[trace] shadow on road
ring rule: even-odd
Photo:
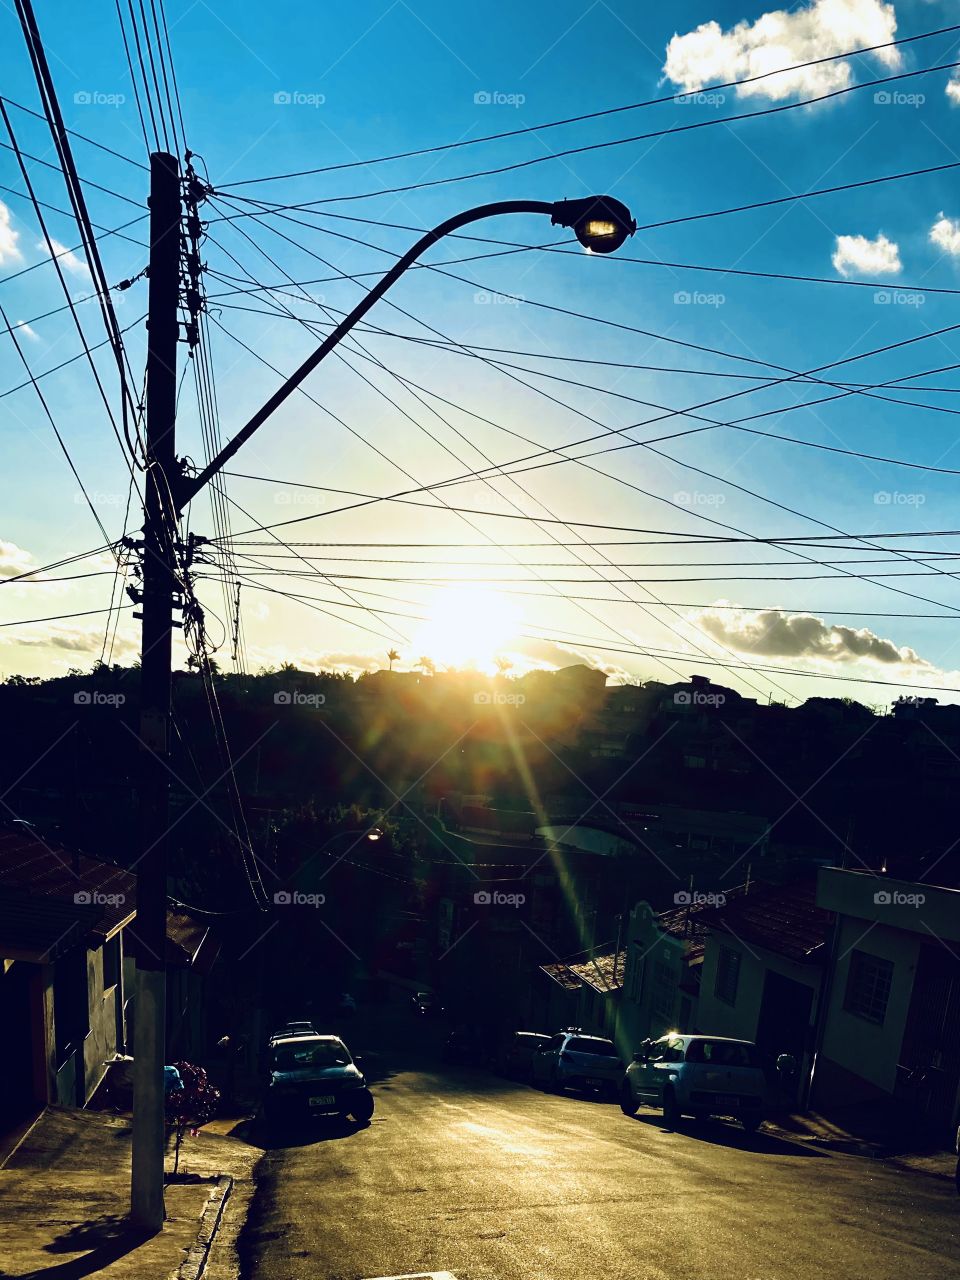
[[[672,1129],[666,1125],[660,1113],[650,1112],[624,1118],[704,1143],[764,1155],[773,1155],[814,1158],[826,1158],[827,1153],[813,1149],[804,1143],[788,1141],[760,1131],[752,1134],[748,1133],[732,1122],[713,1119],[698,1122],[690,1119],[683,1120],[678,1128]]]
[[[89,1249],[84,1255],[19,1274],[18,1280],[84,1280],[134,1251],[155,1233],[142,1231],[131,1226],[127,1218],[119,1215],[107,1215],[103,1217],[73,1226],[43,1247],[50,1253],[76,1253]],[[8,1276],[8,1272],[0,1270],[0,1277]]]

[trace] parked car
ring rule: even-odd
[[[762,1122],[766,1091],[766,1081],[761,1056],[755,1044],[749,1041],[715,1036],[670,1033],[654,1042],[646,1042],[628,1066],[621,1088],[621,1107],[626,1115],[635,1115],[641,1104],[661,1107],[668,1127],[675,1128],[685,1114],[701,1121],[711,1116],[731,1116],[739,1120],[747,1132],[755,1132]],[[777,1068],[786,1071],[792,1062],[788,1055],[781,1055]]]
[[[370,1119],[374,1110],[374,1100],[361,1070],[342,1040],[334,1036],[322,1036],[315,1033],[295,1033],[272,1036],[269,1043],[269,1071],[264,1104],[264,1115],[268,1122],[311,1115],[333,1115],[363,1123]]]
[[[444,1012],[443,1006],[432,992],[421,991],[415,993],[411,998],[411,1007],[413,1012],[418,1015],[428,1017],[440,1017]]]
[[[496,1069],[501,1073],[514,1079],[530,1080],[532,1073],[532,1058],[535,1053],[546,1048],[550,1041],[550,1036],[545,1033],[525,1031],[515,1031],[506,1035],[498,1046],[496,1058]]]
[[[570,1087],[601,1090],[615,1096],[623,1077],[623,1065],[616,1047],[609,1039],[584,1034],[576,1028],[559,1033],[551,1038],[545,1046],[532,1054],[531,1061],[533,1082],[558,1092]]]

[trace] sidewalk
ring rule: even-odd
[[[927,1130],[905,1111],[897,1111],[889,1106],[877,1107],[863,1105],[836,1109],[828,1115],[818,1112],[779,1114],[764,1122],[764,1131],[779,1137],[809,1142],[837,1152],[887,1160],[913,1171],[954,1179],[957,1157],[931,1132]]]
[[[49,1106],[0,1170],[0,1280],[80,1280],[93,1274],[112,1280],[164,1280],[195,1277],[208,1249],[208,1238],[217,1226],[234,1224],[248,1197],[252,1170],[260,1151],[235,1138],[216,1134],[184,1137],[179,1171],[196,1179],[167,1186],[165,1197],[168,1220],[162,1232],[150,1238],[131,1230],[126,1221],[129,1199],[131,1132],[128,1118]],[[235,1274],[218,1238],[207,1276],[221,1280]]]

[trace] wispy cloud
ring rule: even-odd
[[[51,239],[53,253],[60,265],[70,274],[87,279],[91,279],[91,274],[89,268],[73,251],[68,249],[57,240]],[[47,248],[45,241],[39,241],[37,247],[46,252]]]
[[[8,207],[4,202],[0,200],[0,264],[8,260],[18,259],[22,256],[17,245],[19,234],[12,225],[11,213]]]

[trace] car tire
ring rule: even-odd
[[[680,1125],[681,1119],[681,1112],[675,1096],[672,1089],[667,1089],[663,1095],[662,1110],[664,1122],[668,1128],[676,1130]]]
[[[632,1117],[636,1115],[639,1109],[639,1102],[636,1100],[628,1083],[624,1082],[621,1087],[619,1095],[619,1104],[623,1114]]]
[[[351,1100],[349,1106],[346,1111],[346,1115],[357,1123],[368,1123],[373,1116],[375,1105],[373,1096],[368,1089],[357,1090],[357,1097]]]
[[[742,1116],[740,1121],[745,1132],[752,1135],[756,1133],[762,1123],[762,1116]]]

